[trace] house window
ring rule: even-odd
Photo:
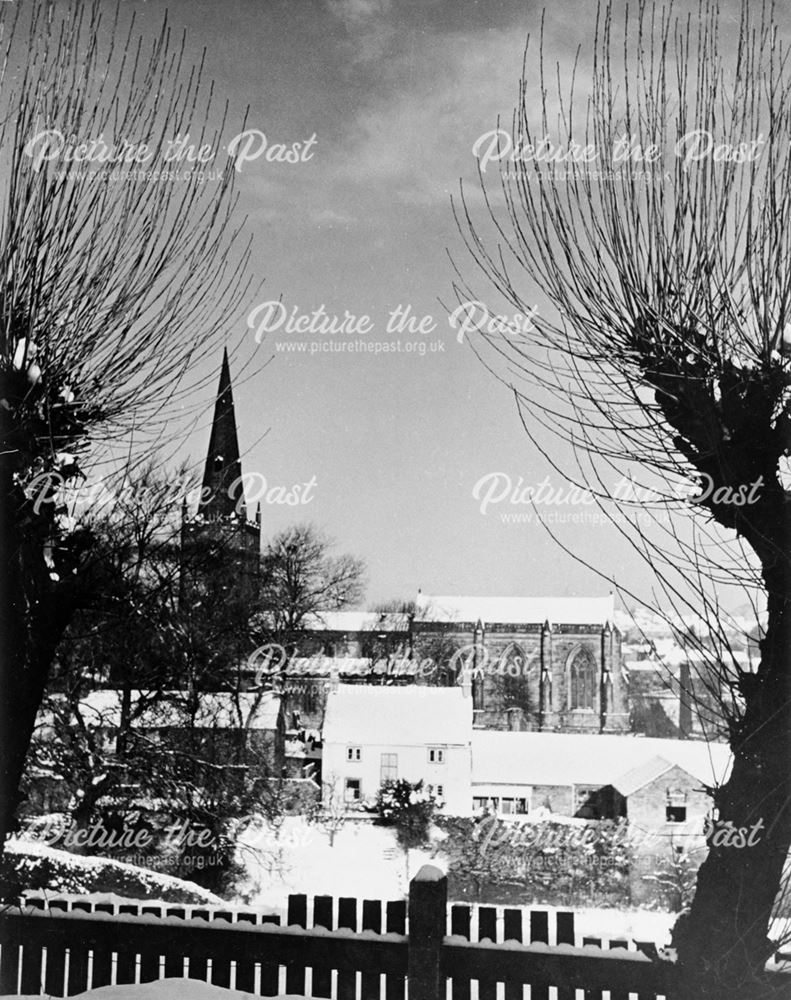
[[[575,791],[575,811],[574,815],[576,818],[591,819],[596,819],[600,818],[599,802],[599,793],[600,789],[595,786],[576,786]]]
[[[434,764],[443,764],[445,760],[445,750],[441,747],[430,747],[428,750],[428,762]]]
[[[484,797],[473,797],[473,810],[483,810],[487,807],[488,799]]]
[[[686,806],[687,796],[685,791],[677,789],[667,789],[666,798],[666,822],[671,823],[682,823],[686,822],[687,814],[687,808]]]
[[[579,648],[571,657],[568,668],[569,680],[569,709],[574,710],[593,710],[595,706],[595,693],[597,670],[592,653],[587,648]]]
[[[380,778],[382,782],[398,779],[398,755],[394,753],[381,753],[381,759]]]
[[[336,654],[335,644],[331,642],[324,643],[324,656],[330,658],[334,658]]]
[[[352,762],[357,762],[361,761],[361,747],[357,746],[348,746],[347,749],[347,761]]]
[[[347,802],[356,802],[361,800],[361,783],[360,779],[347,778],[345,781],[344,800]]]

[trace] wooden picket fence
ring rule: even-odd
[[[25,907],[4,913],[0,935],[0,993],[73,995],[92,987],[184,976],[264,996],[287,994],[353,1000],[407,1000],[432,1000],[446,994],[456,1000],[470,1000],[477,979],[479,1000],[497,999],[497,982],[504,982],[506,1000],[523,996],[523,984],[531,985],[531,1000],[542,1000],[551,985],[560,986],[559,1000],[574,997],[574,983],[580,981],[589,999],[608,989],[612,1000],[625,1000],[630,990],[645,998],[663,996],[662,966],[636,952],[629,955],[588,946],[577,954],[565,951],[575,943],[573,914],[500,908],[447,903],[447,881],[428,865],[411,882],[409,902],[294,895],[289,898],[286,927],[281,927],[279,916],[241,910],[160,904],[95,902],[89,899],[28,897]]]
[[[193,903],[169,903],[157,901],[131,899],[114,895],[49,893],[43,896],[39,893],[26,893],[20,897],[20,906],[38,909],[63,912],[104,913],[116,915],[148,915],[164,917],[172,916],[184,919],[223,920],[227,922],[241,921],[278,924],[282,921],[275,909],[270,912],[227,904]]]
[[[479,1000],[524,1000],[529,985],[531,1000],[548,1000],[552,986],[559,1000],[627,1000],[633,994],[644,1000],[665,997],[672,977],[672,966],[659,960],[653,945],[610,940],[606,949],[598,939],[576,939],[573,913],[447,903],[447,880],[436,869],[426,865],[411,882],[409,902],[296,895],[289,897],[286,926],[281,926],[279,916],[240,909],[163,904],[98,902],[76,898],[28,898],[25,906],[4,911],[0,926],[0,993],[68,996],[102,985],[146,982],[169,977],[187,977],[264,996],[288,994],[347,1000],[473,1000],[476,987]]]

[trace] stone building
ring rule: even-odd
[[[539,730],[573,732],[620,732],[629,730],[627,686],[622,667],[620,634],[613,624],[613,598],[491,598],[418,595],[413,625],[412,653],[418,661],[438,646],[440,638],[444,644],[443,658],[454,665],[450,679],[468,680],[472,686],[475,727],[505,730]],[[421,670],[418,682],[430,682]]]
[[[471,689],[476,727],[506,730],[541,730],[571,732],[621,732],[629,730],[627,687],[622,667],[620,633],[612,624],[613,598],[514,598],[436,597],[419,594],[411,613],[334,612],[310,621],[296,638],[294,657],[281,681],[291,722],[316,730],[321,727],[328,683],[333,675],[343,682],[385,685],[463,686]]]
[[[639,736],[536,733],[504,733],[475,730],[472,737],[472,782],[473,810],[488,810],[498,815],[512,815],[544,809],[551,814],[584,819],[627,819],[637,831],[646,829],[669,839],[701,838],[705,820],[712,810],[712,801],[706,790],[727,780],[731,757],[728,745],[700,741],[644,738]]]
[[[251,676],[270,684],[277,683],[291,728],[320,729],[324,715],[327,685],[333,676],[347,683],[388,685],[471,686],[475,726],[492,729],[606,733],[627,731],[630,725],[626,682],[622,666],[621,635],[614,623],[613,597],[596,598],[446,597],[419,593],[408,611],[386,613],[349,611],[322,613],[307,621],[288,650],[288,666],[273,664],[269,678],[252,657]],[[228,356],[224,352],[199,505],[192,517],[184,510],[182,536],[184,597],[201,585],[201,551],[208,544],[218,552],[212,564],[212,587],[223,586],[217,575],[228,572],[230,590],[242,601],[257,600],[261,538],[260,506],[252,523],[247,516]]]

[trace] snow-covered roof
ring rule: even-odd
[[[366,676],[371,672],[371,660],[367,657],[344,657],[314,656],[302,657],[296,656],[289,661],[286,671],[286,677],[290,679],[302,676],[314,676],[329,677],[336,673],[341,676],[345,675]],[[273,668],[273,673],[279,673],[279,668]]]
[[[705,785],[720,784],[727,776],[730,765],[730,751],[727,745],[700,741],[664,739],[608,734],[571,734],[474,730],[472,738],[472,784],[575,785],[612,785],[628,795],[675,764]]]
[[[302,629],[318,631],[356,632],[395,632],[408,630],[409,615],[402,613],[391,612],[383,613],[365,611],[335,611],[306,616],[302,624]]]
[[[655,646],[656,654],[644,659],[627,659],[624,664],[628,670],[654,670],[658,672],[665,670],[677,671],[682,665],[687,664],[695,671],[705,671],[708,666],[714,666],[720,658],[716,653],[706,650],[681,647],[673,643],[666,644],[658,642]],[[722,660],[727,663],[735,662],[746,668],[757,662],[758,657],[751,656],[747,650],[733,649],[722,654]]]
[[[644,761],[629,769],[614,780],[613,784],[622,795],[627,797],[663,775],[673,769],[674,765],[670,763],[661,756],[655,756]]]
[[[395,656],[391,661],[384,658],[374,661],[367,657],[337,657],[321,656],[295,657],[290,660],[285,673],[288,680],[297,680],[301,677],[330,677],[335,674],[341,677],[348,676],[390,675],[397,676],[412,676],[418,672],[419,662],[415,660],[410,660],[405,656]],[[268,673],[275,674],[279,673],[279,667],[273,665]]]
[[[323,732],[324,743],[380,744],[406,746],[424,746],[435,744],[469,745],[472,731],[472,700],[459,687],[447,688],[421,686],[339,685],[328,693]]]
[[[257,730],[276,729],[281,696],[271,692],[243,692],[236,694],[222,692],[201,694],[194,725],[199,728],[247,728]],[[139,728],[182,728],[187,721],[186,692],[166,692],[150,706],[143,709],[132,725]],[[121,691],[106,689],[91,692],[80,701],[80,708],[87,725],[103,728],[119,728],[121,716]],[[149,692],[132,691],[132,710],[137,709],[141,699],[146,700],[151,696]],[[46,725],[49,720],[44,712],[39,721]]]
[[[553,624],[579,624],[602,625],[614,618],[614,597],[513,597],[441,596],[419,593],[416,601],[418,618],[427,621],[450,622],[516,623],[542,624],[547,621]]]

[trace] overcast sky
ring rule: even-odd
[[[531,509],[500,502],[482,513],[472,489],[493,472],[535,486],[548,475],[556,489],[566,485],[527,442],[509,393],[488,374],[466,343],[459,344],[439,301],[452,302],[449,251],[467,266],[449,203],[460,181],[477,186],[473,142],[514,107],[526,34],[539,31],[540,5],[520,0],[172,0],[167,5],[174,29],[186,28],[193,55],[207,47],[207,72],[239,117],[249,104],[248,127],[264,132],[268,145],[301,143],[307,162],[271,163],[263,156],[244,165],[237,180],[254,241],[253,268],[266,283],[253,302],[243,303],[229,323],[237,333],[254,306],[280,298],[287,311],[367,315],[373,328],[364,336],[271,333],[257,350],[274,360],[260,375],[235,389],[244,470],[265,476],[269,487],[316,482],[306,506],[263,505],[265,535],[300,520],[312,520],[369,565],[368,602],[425,592],[494,595],[600,595],[610,588],[563,552],[540,525],[505,523],[500,514]],[[645,582],[646,570],[609,526],[567,523],[558,529],[565,543],[631,588]],[[547,50],[567,66],[578,44],[591,45],[595,4],[563,1],[548,7]],[[432,315],[437,328],[430,334],[385,333],[390,310],[407,303],[416,316]],[[401,353],[329,353],[310,344],[342,340],[401,341]],[[159,23],[165,4],[124,0],[146,31]],[[207,423],[184,446],[194,459],[202,458],[208,441]],[[406,353],[406,341],[425,342],[426,354]],[[286,350],[286,342],[307,342],[308,351]]]

